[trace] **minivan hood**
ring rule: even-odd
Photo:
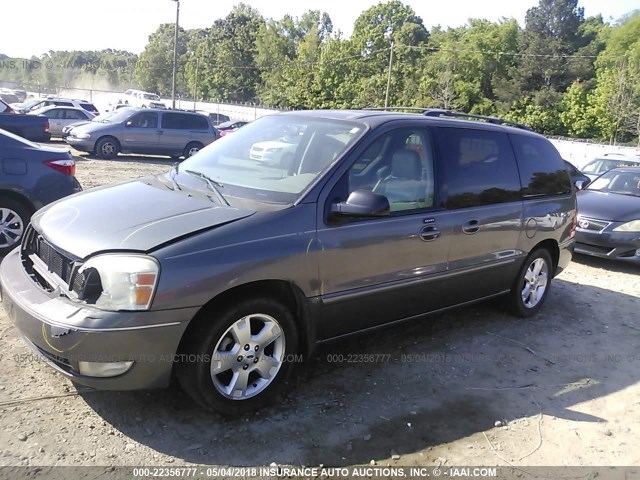
[[[96,252],[118,250],[147,251],[178,238],[235,221],[253,215],[253,211],[234,208],[217,203],[202,192],[190,190],[177,190],[161,180],[162,176],[147,177],[115,185],[97,188],[60,200],[38,211],[32,218],[32,224],[51,244],[79,258],[84,258]]]
[[[640,218],[640,197],[620,194],[596,191],[589,189],[578,192],[577,197],[578,211],[579,215],[591,218],[617,222],[624,222]]]

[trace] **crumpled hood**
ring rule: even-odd
[[[640,197],[595,191],[591,191],[587,189],[577,193],[578,215],[586,217],[618,222],[624,222],[634,220],[640,218]]]
[[[98,251],[119,250],[148,251],[171,240],[238,220],[253,215],[253,211],[234,208],[216,202],[214,197],[200,191],[176,189],[159,175],[90,190],[58,201],[38,211],[32,218],[32,224],[51,244],[82,259]]]

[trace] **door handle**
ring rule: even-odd
[[[479,221],[475,220],[468,220],[462,227],[462,231],[466,234],[473,234],[477,233],[480,229]]]
[[[441,233],[435,226],[431,225],[432,226],[424,226],[419,233],[420,239],[426,242],[434,241],[440,237]]]

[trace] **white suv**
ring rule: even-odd
[[[124,104],[132,107],[149,108],[159,108],[163,109],[167,106],[163,103],[158,95],[151,93],[142,91],[129,89],[124,92],[118,100],[118,104]]]
[[[46,107],[51,106],[74,107],[83,109],[95,115],[99,114],[98,110],[93,103],[84,100],[52,97],[44,97],[40,98],[35,98],[22,103],[15,103],[10,105],[12,109],[18,113],[27,113]]]

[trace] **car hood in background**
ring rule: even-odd
[[[619,222],[624,222],[640,218],[640,197],[613,193],[609,193],[592,190],[585,190],[577,193],[578,211],[579,215],[591,218]]]
[[[255,212],[221,205],[202,193],[184,189],[176,190],[159,175],[94,189],[63,199],[40,210],[32,218],[33,225],[51,244],[79,258],[84,258],[96,252],[114,250],[147,251],[178,238],[248,217]]]

